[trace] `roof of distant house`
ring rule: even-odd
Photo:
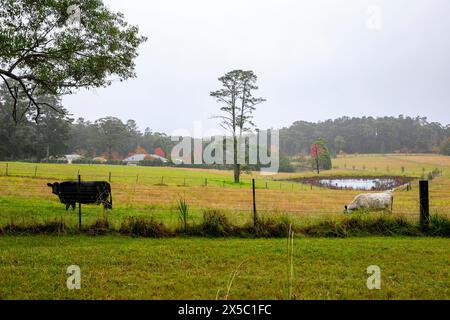
[[[145,154],[137,154],[133,155],[123,160],[125,162],[132,162],[143,161],[147,155]]]
[[[145,160],[146,157],[150,157],[156,159],[158,159],[165,163],[169,161],[169,160],[165,158],[158,155],[152,154],[135,154],[123,160],[123,162],[137,162]]]

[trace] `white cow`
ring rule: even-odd
[[[392,212],[393,206],[393,190],[391,190],[381,193],[371,193],[361,194],[355,197],[353,201],[347,206],[345,206],[345,213],[350,213],[355,210],[361,209],[372,210],[384,210]]]

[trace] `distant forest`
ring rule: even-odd
[[[49,158],[75,153],[91,158],[100,156],[112,161],[117,161],[135,152],[155,153],[156,150],[168,157],[174,144],[168,135],[147,128],[143,131],[139,130],[134,120],[123,121],[113,117],[107,117],[93,121],[88,121],[82,118],[76,120],[71,118],[58,99],[47,97],[47,102],[61,112],[46,108],[36,123],[32,109],[21,114],[18,107],[17,123],[13,120],[10,107],[11,103],[0,86],[0,97],[6,97],[0,100],[0,160],[42,161]],[[429,152],[450,154],[450,127],[428,122],[426,118],[413,118],[401,116],[396,117],[371,118],[373,117],[353,118],[346,117],[317,123],[301,121],[295,122],[291,127],[280,129],[281,154],[289,156],[308,154],[312,143],[318,138],[326,139],[328,147],[332,154],[343,153],[388,153]]]
[[[332,153],[337,154],[341,152],[348,153],[431,153],[443,153],[448,154],[448,147],[450,136],[450,126],[428,121],[425,117],[412,118],[401,115],[397,117],[382,117],[378,118],[368,117],[356,118],[344,117],[317,123],[298,121],[288,128],[281,129],[280,136],[281,151],[287,155],[292,156],[300,154],[308,154],[311,143],[318,137],[326,139],[328,146]]]

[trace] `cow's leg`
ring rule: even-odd
[[[71,205],[73,210],[74,211],[76,207],[76,203],[72,203]]]
[[[68,210],[70,206],[71,205],[66,203],[66,211],[68,211]]]

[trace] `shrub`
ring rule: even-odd
[[[342,231],[339,227],[336,221],[332,220],[325,220],[325,221],[309,226],[305,227],[300,230],[300,234],[301,233],[308,236],[317,237],[333,237],[331,238],[340,237],[345,237],[346,235],[342,233]]]
[[[157,238],[162,237],[167,237],[172,235],[172,233],[163,223],[155,221],[153,217],[149,219],[145,218],[130,217],[123,221],[120,228],[120,233],[134,236],[143,237]]]
[[[233,227],[230,223],[225,214],[221,211],[213,209],[203,211],[203,221],[200,226],[202,235],[213,236],[225,236],[233,234]]]
[[[143,166],[158,167],[165,166],[165,163],[160,159],[144,159],[146,160],[139,161],[139,166]]]
[[[96,235],[104,235],[110,232],[110,227],[108,219],[105,216],[104,218],[100,218],[95,221],[85,229],[89,234]]]
[[[33,222],[22,223],[22,224],[12,221],[6,225],[0,228],[0,234],[58,234],[65,233],[65,225],[62,219],[58,220],[56,219],[54,220],[49,220],[43,223]]]
[[[361,215],[342,219],[338,221],[334,220],[327,220],[314,225],[304,227],[300,232],[306,235],[314,237],[338,237],[361,236],[416,236],[420,235],[420,231],[417,225],[411,223],[400,217],[394,218],[385,216],[377,217],[365,217]]]
[[[271,217],[260,217],[257,221],[256,225],[254,228],[254,234],[258,237],[284,237],[288,236],[290,226],[291,222],[288,216],[282,216],[277,218]]]
[[[437,215],[433,215],[431,216],[430,217],[430,227],[428,231],[429,236],[446,237],[450,237],[450,219],[444,216]]]

